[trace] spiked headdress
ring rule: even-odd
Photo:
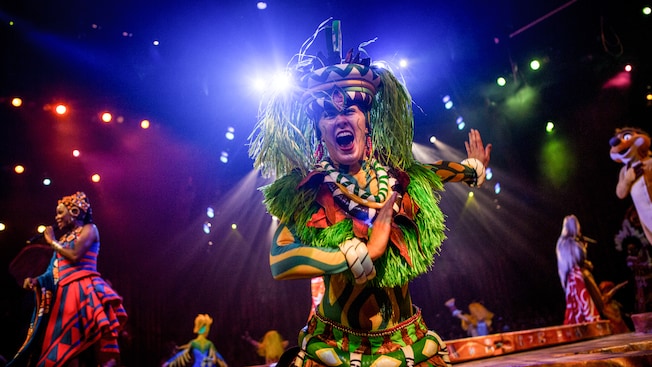
[[[376,159],[383,165],[403,169],[409,167],[414,161],[411,150],[413,135],[413,119],[411,98],[407,90],[386,65],[372,64],[370,58],[360,56],[367,54],[363,47],[376,40],[369,41],[360,45],[355,55],[352,49],[342,60],[342,48],[340,22],[335,20],[328,26],[329,19],[320,25],[313,35],[303,44],[299,52],[289,63],[286,71],[295,83],[291,91],[273,90],[261,102],[257,125],[249,138],[250,142],[249,154],[254,160],[254,167],[260,169],[263,175],[267,177],[273,174],[280,177],[297,168],[305,174],[317,163],[314,153],[318,144],[316,124],[319,115],[324,109],[333,108],[339,110],[354,103],[367,112]],[[326,34],[328,56],[320,53],[316,56],[307,55],[307,51],[322,30]]]

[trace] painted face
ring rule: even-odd
[[[336,165],[342,165],[351,166],[350,170],[354,170],[360,168],[360,162],[364,159],[366,135],[367,131],[366,124],[366,115],[358,106],[354,105],[345,108],[340,111],[333,109],[324,110],[318,122],[318,127],[321,133],[321,137],[328,151],[330,157]]]
[[[56,211],[55,220],[59,229],[62,229],[72,224],[76,217],[74,210],[75,208],[77,211],[77,216],[79,209],[74,207],[72,211],[67,208],[64,204],[58,204]]]

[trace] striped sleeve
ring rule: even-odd
[[[346,258],[339,248],[326,248],[310,246],[297,242],[294,236],[290,230],[285,224],[281,224],[274,235],[270,255],[270,264],[273,277],[278,280],[285,279],[291,279],[310,278],[327,274],[333,274],[340,273],[348,269]]]

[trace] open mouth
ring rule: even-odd
[[[341,147],[347,147],[352,144],[354,140],[354,136],[351,132],[345,131],[337,134],[336,139],[337,144]]]

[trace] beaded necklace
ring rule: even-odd
[[[398,182],[395,178],[390,176],[382,165],[375,160],[370,161],[368,165],[364,163],[362,169],[365,170],[367,180],[370,181],[375,176],[378,182],[378,194],[373,194],[370,190],[370,186],[369,181],[365,187],[361,188],[357,181],[348,177],[349,175],[340,172],[333,167],[330,161],[324,160],[317,165],[317,170],[325,173],[324,182],[331,192],[335,201],[340,208],[354,217],[364,221],[370,221],[376,216],[377,210],[383,207],[384,203],[388,197],[390,186],[393,191],[401,192],[398,187]],[[365,169],[372,166],[371,170]]]

